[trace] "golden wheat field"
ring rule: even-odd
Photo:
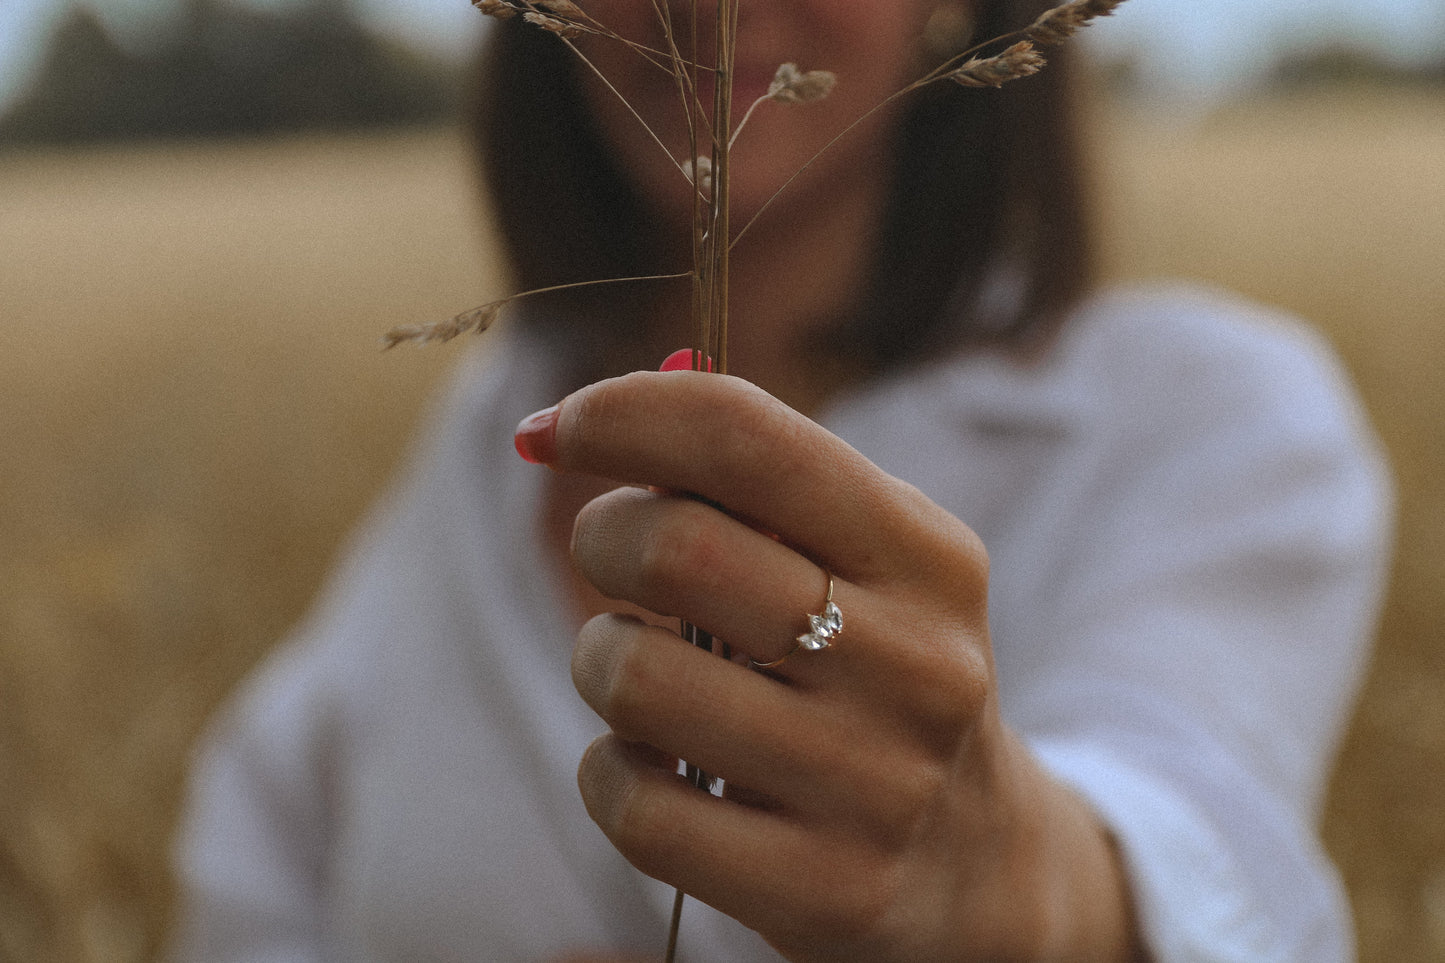
[[[302,612],[340,541],[394,467],[432,387],[458,356],[452,348],[380,353],[379,334],[393,324],[444,317],[504,289],[480,221],[461,138],[446,132],[259,143],[0,155],[0,666],[0,961],[129,961],[153,958],[165,935],[170,892],[165,858],[189,745],[210,709]],[[1324,833],[1350,884],[1364,960],[1386,963],[1445,959],[1445,649],[1437,623],[1445,550],[1445,96],[1372,95],[1255,102],[1195,124],[1168,123],[1119,109],[1098,118],[1107,271],[1114,276],[1173,274],[1214,279],[1313,318],[1334,340],[1361,386],[1394,459],[1402,493],[1397,571],[1376,661],[1335,778]]]

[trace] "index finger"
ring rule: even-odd
[[[893,574],[937,561],[949,554],[939,540],[951,542],[964,526],[905,483],[887,474],[842,440],[751,384],[728,376],[690,372],[640,372],[588,386],[565,398],[556,416],[551,465],[559,470],[599,475],[619,482],[652,485],[695,494],[781,537],[791,547],[834,572],[857,582],[882,572]]]

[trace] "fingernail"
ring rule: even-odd
[[[548,465],[556,461],[556,427],[560,409],[555,405],[529,415],[521,421],[517,427],[514,438],[514,445],[519,455],[525,460],[534,464]]]
[[[663,372],[693,370],[700,370],[700,366],[695,364],[695,358],[701,358],[701,352],[691,349],[681,349],[669,355],[661,364],[659,371]],[[708,357],[705,370],[713,371],[713,360]]]

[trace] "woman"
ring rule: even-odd
[[[1345,906],[1310,826],[1378,601],[1387,537],[1387,484],[1368,432],[1329,358],[1302,333],[1219,295],[1182,290],[1092,293],[1062,63],[996,92],[936,86],[881,113],[823,155],[750,229],[734,258],[730,376],[643,372],[690,337],[685,282],[576,290],[528,304],[455,389],[408,477],[354,549],[312,622],[247,687],[219,723],[201,760],[181,854],[187,898],[182,950],[197,959],[600,959],[658,951],[675,885],[696,897],[683,916],[684,956],[698,960],[1345,960],[1351,952]],[[489,47],[477,126],[485,170],[522,288],[667,271],[685,261],[690,189],[634,119],[558,42],[514,19]],[[835,96],[806,108],[761,110],[738,143],[731,189],[740,224],[840,128],[921,72],[931,27],[971,17],[984,37],[1030,22],[1040,7],[1006,0],[965,8],[923,0],[777,0],[743,7],[735,99],[746,104],[784,60],[838,71]],[[674,150],[684,154],[670,78],[596,38],[582,49]],[[617,0],[592,11],[625,36],[650,38],[654,13],[647,0]],[[715,658],[677,638],[681,618],[729,642],[734,659]],[[722,799],[696,791],[675,773],[681,757],[724,779]]]

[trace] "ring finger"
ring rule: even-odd
[[[572,555],[583,575],[608,597],[630,601],[658,614],[685,619],[724,641],[757,663],[773,663],[797,649],[799,636],[811,633],[810,615],[823,615],[831,600],[840,615],[845,602],[827,598],[830,586],[838,597],[840,583],[819,566],[784,545],[701,501],[678,495],[624,487],[592,501],[580,512],[574,530]],[[837,622],[821,627],[812,641],[829,645],[845,633]],[[798,659],[787,663],[790,674]]]

